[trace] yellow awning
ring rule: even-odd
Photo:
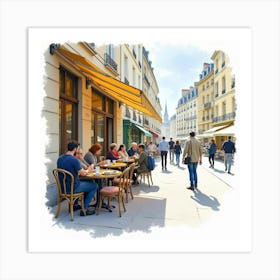
[[[61,48],[58,48],[56,51],[60,54],[65,57],[73,63],[84,75],[92,80],[94,85],[99,88],[108,95],[115,100],[123,103],[143,113],[155,118],[162,123],[162,117],[156,112],[154,108],[146,97],[141,90],[128,85],[120,81],[115,79],[107,74],[101,69],[85,58],[81,56]]]

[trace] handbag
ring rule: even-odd
[[[185,157],[184,162],[184,164],[188,165],[191,164],[191,160],[192,150],[192,145],[190,140],[191,150],[190,156]]]

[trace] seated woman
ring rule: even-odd
[[[129,156],[126,150],[126,146],[123,144],[121,144],[118,150],[118,153],[121,159],[127,159]]]
[[[113,160],[117,160],[121,158],[118,152],[118,148],[116,143],[111,143],[113,144],[110,144],[109,150],[106,156],[106,159]]]
[[[85,154],[84,159],[89,165],[93,165],[95,167],[100,164],[104,164],[107,162],[105,161],[98,162],[98,160],[99,156],[102,151],[102,147],[101,145],[97,143],[92,145],[87,153]],[[102,188],[103,184],[101,179],[94,179],[97,184],[98,184],[97,197],[96,196],[97,201],[95,205],[93,205],[97,207],[100,200],[100,191]],[[109,210],[110,212],[110,210],[106,204],[102,202],[102,208],[105,208]]]

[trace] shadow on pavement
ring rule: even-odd
[[[142,192],[146,193],[157,192],[159,191],[160,187],[156,185],[151,185],[149,188],[148,184],[143,184],[142,182],[142,184],[135,186],[133,186],[133,195],[137,195]]]
[[[219,173],[223,174],[226,173],[224,170],[221,170],[214,168],[213,171]]]
[[[195,193],[194,191],[194,196],[192,196],[190,197],[198,203],[204,206],[211,207],[213,211],[217,211],[221,210],[219,208],[220,204],[218,200],[213,196],[212,195],[208,196],[200,191],[201,190],[196,189]]]
[[[152,227],[165,227],[166,203],[166,198],[141,197],[137,197],[135,191],[135,196],[133,200],[129,199],[129,203],[125,203],[126,211],[125,213],[122,208],[122,217],[118,216],[117,200],[113,200],[111,204],[116,206],[111,213],[102,208],[99,215],[94,215],[83,217],[78,216],[80,211],[74,211],[74,221],[70,221],[70,216],[67,210],[67,203],[63,203],[60,215],[57,219],[53,218],[54,225],[64,229],[70,229],[78,232],[83,231],[89,232],[90,236],[93,238],[105,237],[109,235],[114,236],[119,236],[125,233],[129,233],[138,231],[146,233],[152,232]],[[152,188],[146,187],[152,191],[157,191],[158,186],[150,187]],[[52,214],[54,214],[56,209],[52,208]]]

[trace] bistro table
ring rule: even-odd
[[[121,162],[126,163],[130,164],[135,162],[135,159],[131,158],[127,160],[123,159],[120,159],[116,161],[119,163],[123,163]]]
[[[104,169],[100,169],[99,174],[97,176],[95,171],[91,172],[88,173],[85,177],[89,179],[108,179],[112,178],[119,177],[122,175],[122,172],[117,170]]]
[[[105,168],[116,169],[123,168],[127,166],[127,163],[123,162],[115,162],[117,163],[104,164],[100,165],[101,168]]]

